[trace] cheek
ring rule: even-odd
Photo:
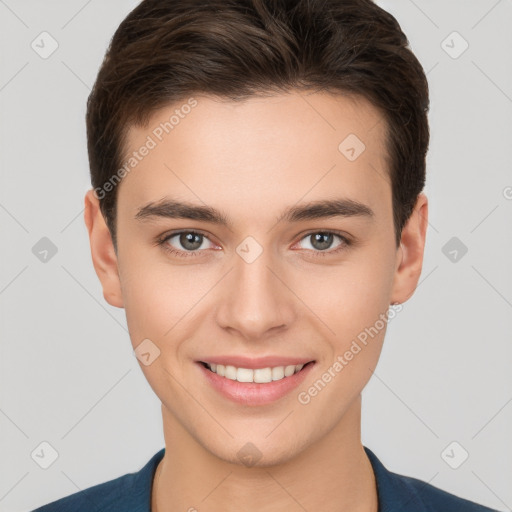
[[[341,348],[345,345],[347,340],[358,334],[361,330],[372,325],[379,319],[379,315],[387,312],[390,302],[393,279],[393,267],[390,259],[380,259],[366,258],[362,257],[358,259],[348,260],[340,265],[328,268],[324,267],[299,274],[295,277],[296,281],[296,289],[301,290],[296,295],[304,297],[304,301],[313,313],[319,317],[330,329],[330,335],[334,337]]]
[[[331,402],[339,405],[331,410],[333,421],[339,419],[348,405],[362,390],[370,378],[380,356],[385,335],[393,280],[394,261],[391,254],[381,249],[379,258],[375,256],[378,252],[359,252],[357,258],[348,259],[341,265],[326,272],[325,268],[315,276],[309,276],[308,281],[315,284],[308,291],[304,288],[302,293],[308,293],[308,305],[329,329],[323,330],[327,343],[318,373],[315,378],[320,380],[316,386],[314,382],[308,383],[308,387],[314,385],[311,396],[307,387],[305,400],[311,399],[312,405],[311,410],[318,408],[318,413]]]
[[[191,338],[190,328],[198,325],[195,319],[201,312],[201,300],[211,289],[215,283],[217,276],[206,272],[201,274],[194,266],[179,266],[167,264],[163,261],[156,262],[132,253],[129,260],[122,265],[121,279],[122,283],[124,304],[129,331],[134,347],[147,337],[155,342],[163,352],[172,345],[173,340]],[[179,348],[173,345],[173,352]]]
[[[124,304],[129,332],[135,347],[144,338],[154,339],[160,345],[157,340],[163,339],[166,332],[178,321],[183,300],[183,296],[186,292],[183,288],[182,277],[179,272],[174,271],[171,275],[171,269],[161,265],[153,264],[135,251],[125,254],[120,247],[120,275]]]
[[[386,330],[392,281],[388,264],[374,260],[370,265],[359,264],[337,271],[322,283],[329,293],[316,293],[309,297],[316,298],[315,306],[310,308],[322,312],[318,314],[334,333],[325,332],[328,346],[316,373],[301,389],[302,394],[296,398],[300,407],[304,412],[304,423],[310,428],[315,428],[315,417],[322,417],[326,425],[333,424],[339,421],[369,381],[380,357]]]

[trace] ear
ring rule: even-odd
[[[417,286],[422,269],[424,250],[428,220],[428,199],[424,193],[420,193],[418,197],[413,211],[408,221],[402,231],[400,248],[397,251],[397,262],[391,298],[391,303],[402,303],[408,300],[413,294]]]
[[[96,273],[102,285],[104,298],[110,305],[121,308],[124,307],[118,270],[118,263],[110,232],[105,222],[99,206],[99,200],[94,193],[94,189],[89,189],[86,194],[84,201],[85,205],[84,218],[89,235],[90,244],[93,263]]]

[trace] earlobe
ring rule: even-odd
[[[396,266],[391,301],[391,303],[402,303],[408,300],[413,294],[417,286],[422,269],[427,226],[428,222],[428,199],[424,193],[420,193],[417,200],[413,211],[408,221],[402,231],[401,241],[399,251],[400,255],[397,254],[397,262],[400,258],[400,263]]]
[[[95,196],[93,188],[87,191],[84,200],[85,209],[84,212],[84,220],[88,231],[90,243],[92,261],[97,275],[101,283],[103,290],[103,295],[106,301],[113,306],[121,308],[124,306],[118,269],[118,262],[110,233],[100,209],[98,198]]]

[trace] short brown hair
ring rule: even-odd
[[[101,190],[100,207],[116,248],[116,186],[103,187],[121,166],[127,131],[133,125],[145,127],[154,113],[161,108],[196,94],[206,94],[236,101],[252,96],[296,90],[314,90],[362,96],[378,108],[386,121],[387,165],[391,183],[396,247],[400,243],[402,229],[412,213],[417,197],[424,187],[429,134],[428,118],[429,96],[427,79],[421,65],[410,49],[408,41],[396,19],[370,0],[143,0],[122,22],[113,36],[87,103],[86,121],[91,180],[94,190]]]

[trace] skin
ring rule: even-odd
[[[293,91],[268,98],[254,97],[239,103],[195,95],[198,104],[119,184],[117,213],[118,248],[117,255],[92,189],[85,195],[85,220],[89,234],[93,263],[108,304],[125,309],[133,349],[147,337],[160,349],[160,356],[141,369],[161,402],[166,453],[159,467],[159,481],[152,493],[152,511],[256,511],[316,511],[377,512],[376,480],[361,441],[361,393],[377,364],[385,334],[385,327],[306,405],[299,403],[297,395],[306,390],[349,348],[353,340],[393,304],[403,303],[413,294],[421,273],[428,215],[427,196],[420,194],[397,249],[394,238],[390,181],[386,173],[383,116],[363,98]],[[211,354],[260,356],[271,355],[307,357],[316,362],[303,384],[271,405],[247,406],[233,403],[216,392],[201,374],[195,361]],[[310,201],[343,197],[360,201],[373,209],[374,217],[335,217],[295,222],[275,221],[285,208]],[[221,210],[231,221],[229,228],[198,220],[160,218],[143,221],[134,219],[139,208],[165,196]],[[156,238],[178,229],[196,229],[207,235],[196,256],[176,256],[155,244]],[[170,117],[176,104],[158,111],[146,127],[131,127],[126,146],[127,155],[141,146],[156,125]],[[367,148],[355,161],[349,161],[337,148],[349,133],[357,134]],[[235,250],[248,235],[255,238],[264,252],[249,264]],[[329,248],[323,250],[307,235],[337,229],[354,242],[347,246],[335,235]],[[245,466],[236,454],[248,441],[257,447],[262,457],[251,467]],[[167,241],[167,245],[186,252],[178,236]]]

